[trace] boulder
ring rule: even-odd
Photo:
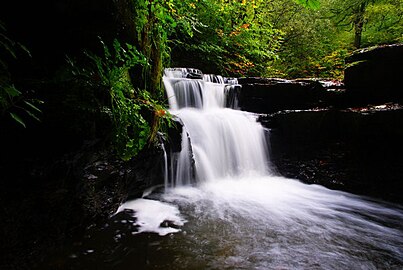
[[[403,73],[403,67],[402,63],[403,57],[403,44],[394,44],[358,50],[345,60],[348,65],[345,71],[345,76],[344,80],[349,98],[358,103],[362,104],[392,102],[399,102],[403,101],[403,81],[401,77]]]
[[[326,90],[320,82],[308,79],[302,80],[290,80],[270,78],[241,78],[237,81],[242,87],[239,96],[239,105],[242,110],[259,113],[271,113],[284,110],[297,110],[314,108],[324,106],[324,100],[326,100]]]

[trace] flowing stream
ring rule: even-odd
[[[307,185],[293,179],[289,179],[276,175],[271,168],[267,140],[268,133],[257,121],[253,114],[225,107],[225,86],[223,79],[204,75],[204,80],[183,78],[186,70],[174,69],[166,71],[164,79],[172,114],[180,118],[183,124],[181,152],[166,155],[165,167],[170,171],[165,174],[165,187],[159,191],[149,191],[140,199],[127,202],[120,207],[114,222],[126,224],[130,220],[129,234],[116,230],[120,236],[115,242],[122,244],[121,237],[142,243],[142,252],[133,248],[126,255],[118,260],[117,269],[179,269],[403,269],[403,210],[400,206],[374,200],[340,191],[331,190],[318,185]],[[144,260],[129,259],[139,255],[144,256]]]

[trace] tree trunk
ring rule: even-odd
[[[354,40],[354,46],[357,50],[358,49],[361,47],[361,42],[362,34],[364,23],[364,17],[367,4],[366,0],[365,2],[361,3],[359,7],[357,8],[354,20],[354,35],[355,33]]]
[[[115,19],[119,25],[117,30],[121,41],[123,41],[135,45],[137,42],[137,35],[135,22],[134,17],[135,19],[135,8],[133,5],[133,1],[129,0],[122,0],[118,1],[113,1],[116,11]]]

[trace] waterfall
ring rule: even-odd
[[[186,72],[182,69],[174,70],[166,71],[163,80],[169,100],[171,113],[180,118],[183,124],[182,141],[182,151],[178,154],[173,154],[171,160],[171,173],[170,186],[179,186],[196,182],[211,181],[228,177],[235,177],[249,175],[267,175],[270,171],[268,165],[267,143],[263,127],[258,123],[255,115],[227,108],[228,87],[224,83],[224,79],[220,76],[204,75],[202,79],[186,79]],[[190,171],[190,166],[194,166],[194,175]]]
[[[209,82],[217,83],[220,84],[224,84],[224,79],[223,77],[219,75],[209,74],[204,74],[203,76],[203,80]]]
[[[203,76],[200,71],[192,69],[170,69],[165,71],[164,81],[170,105],[170,112],[181,120],[181,147],[164,148],[164,167],[170,171],[164,174],[165,184],[164,192],[155,187],[145,192],[142,198],[126,202],[116,212],[136,217],[130,232],[111,229],[118,240],[126,233],[124,241],[117,243],[118,247],[127,242],[145,239],[156,239],[146,248],[147,265],[160,269],[216,269],[403,269],[403,208],[400,206],[316,185],[308,185],[294,179],[289,179],[271,173],[265,130],[258,122],[254,114],[228,108],[231,103],[235,108],[240,87],[235,85],[229,86],[229,80],[224,79],[224,83],[211,83],[211,76]],[[158,238],[148,237],[132,238],[142,232],[163,235],[178,233],[175,237]],[[125,262],[131,263],[132,259],[124,249]],[[114,220],[114,224],[127,224],[128,220]],[[102,259],[110,250],[109,245],[107,252],[99,252]]]
[[[225,86],[225,87],[226,107],[238,110],[240,109],[239,102],[239,97],[241,89],[241,85],[239,85],[236,83],[228,85]]]

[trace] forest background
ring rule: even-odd
[[[155,141],[158,131],[165,131],[171,124],[171,117],[165,109],[167,101],[161,83],[163,68],[174,66],[199,68],[205,73],[213,73],[231,77],[253,76],[291,78],[314,77],[319,78],[342,79],[345,66],[344,59],[355,50],[364,47],[403,42],[403,2],[398,0],[217,0],[125,0],[121,1],[61,1],[37,3],[27,3],[22,10],[16,3],[11,8],[2,8],[0,34],[0,100],[1,124],[8,130],[30,127],[31,131],[19,131],[23,138],[32,136],[32,127],[41,130],[39,136],[46,144],[54,140],[58,148],[63,148],[57,138],[67,137],[75,145],[80,145],[84,139],[100,137],[112,142],[115,150],[122,159],[127,160],[135,156],[149,143]],[[71,146],[67,142],[65,150]]]

